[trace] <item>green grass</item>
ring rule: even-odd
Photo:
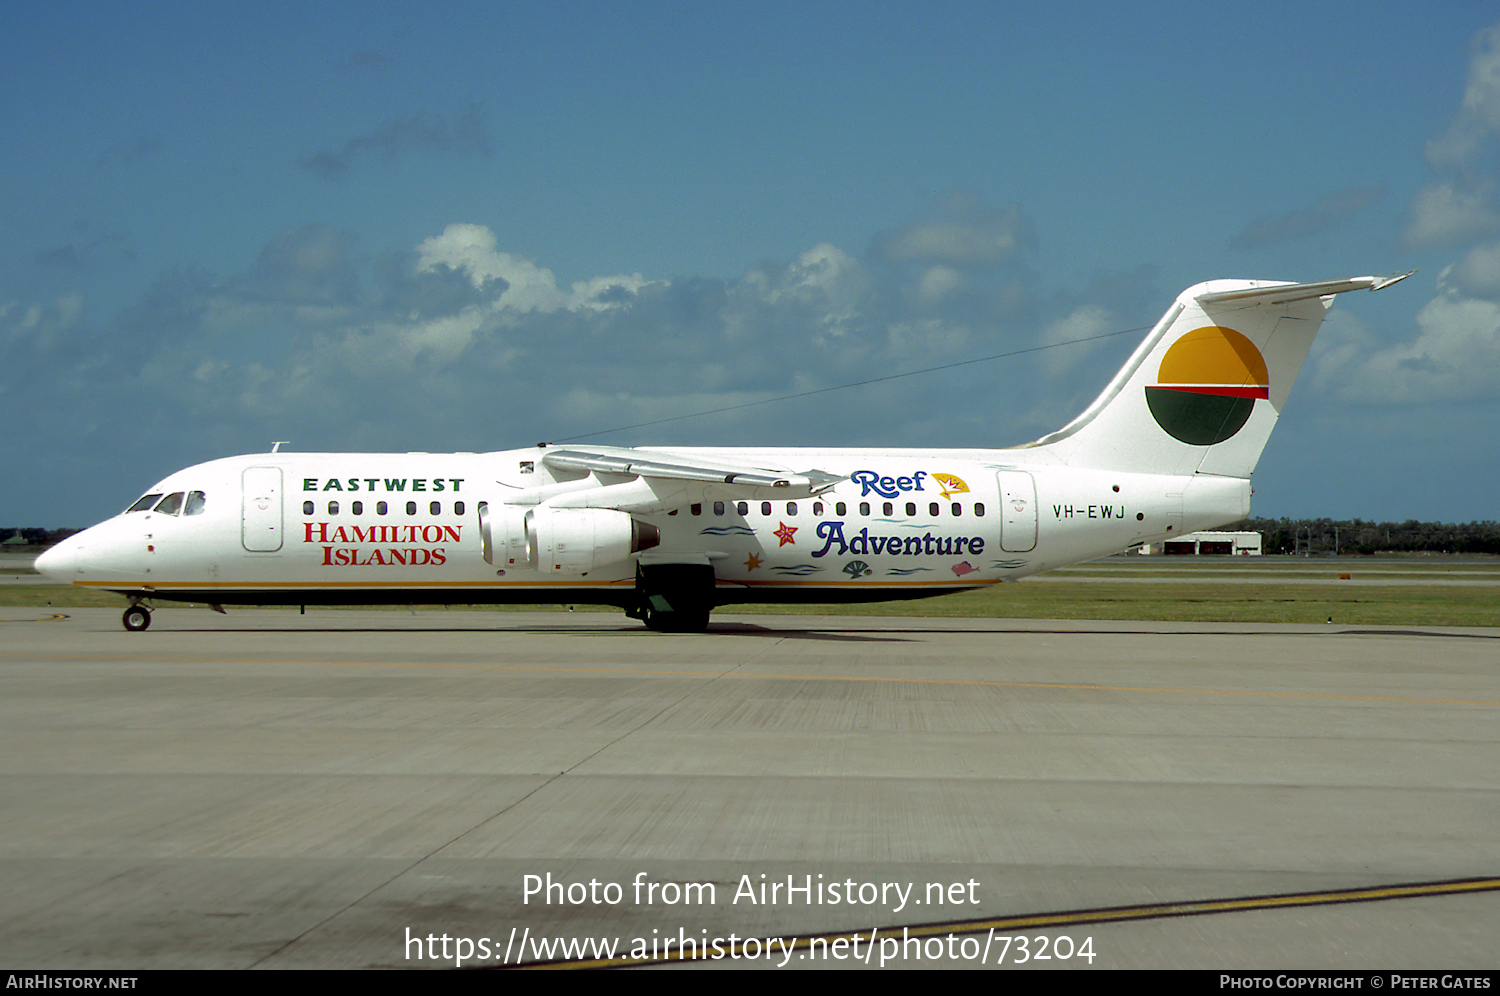
[[[108,592],[61,585],[24,585],[8,586],[0,585],[0,606],[76,608],[102,607],[124,609],[128,603],[124,596]],[[543,611],[550,610],[567,611],[566,607],[549,604],[474,606],[474,610],[495,611]],[[407,605],[353,605],[349,606],[309,606],[309,608],[323,608],[408,611]],[[175,608],[195,604],[201,608],[204,603],[184,603],[167,600],[147,601],[154,608]],[[621,611],[611,606],[576,606],[577,610]],[[298,606],[264,606],[264,608],[298,611]],[[419,605],[417,610],[442,610],[445,606]],[[470,610],[468,605],[452,605],[451,610]],[[234,606],[227,606],[233,612]]]
[[[725,608],[720,611],[780,613],[823,612],[832,614],[903,615],[996,618],[1225,622],[1323,623],[1330,619],[1342,625],[1426,625],[1500,627],[1500,589],[1479,587],[1405,586],[1311,588],[1305,585],[1219,584],[1199,588],[1179,583],[1120,583],[1102,582],[1071,584],[1020,583],[916,602],[875,604],[867,606]]]
[[[0,605],[34,607],[48,606],[61,607],[117,607],[122,610],[128,602],[121,596],[106,592],[101,592],[61,585],[0,585]]]
[[[1427,578],[1451,574],[1458,576],[1500,576],[1500,558],[1444,558],[1429,560],[1410,559],[1266,557],[1262,558],[1191,558],[1121,557],[1062,567],[1051,573],[1068,576],[1096,575],[1103,576],[1184,576],[1225,575],[1248,576],[1300,575],[1330,577],[1346,572],[1358,577],[1388,578],[1405,576]]]
[[[807,605],[725,606],[720,614],[824,614],[828,615],[1224,622],[1321,623],[1330,619],[1341,625],[1422,625],[1500,627],[1500,588],[1428,585],[1330,586],[1219,583],[1201,586],[1181,583],[1103,582],[1002,584],[983,590],[922,600],[851,605]],[[0,586],[0,605],[39,607],[103,607],[123,609],[126,600],[117,595],[60,586]],[[475,611],[561,611],[556,605],[478,606]],[[577,606],[580,611],[619,612],[611,607]],[[386,609],[406,611],[405,606],[380,606]]]

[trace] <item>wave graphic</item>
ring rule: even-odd
[[[755,531],[749,527],[741,525],[729,525],[725,526],[707,527],[699,531],[700,535],[723,536],[755,536]]]

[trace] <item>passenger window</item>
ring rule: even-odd
[[[814,502],[812,511],[814,516],[822,516],[824,513],[824,505],[820,502]]]
[[[327,506],[328,515],[335,516],[339,514],[339,503],[336,501],[330,501]]]
[[[894,511],[893,503],[887,502],[883,504],[883,514],[887,516],[893,515]]]
[[[737,511],[739,515],[744,516],[748,514],[748,503],[744,502],[739,502],[737,505]]]
[[[912,502],[908,502],[905,506],[905,514],[909,517],[914,517],[917,512],[917,508],[916,504]]]
[[[788,516],[795,516],[797,513],[797,504],[794,502],[787,502],[787,512]]]
[[[363,514],[363,505],[361,501],[355,501],[351,503],[351,511],[353,515],[358,516]]]
[[[846,503],[842,502],[838,502],[835,506],[836,515],[842,517],[846,515]]]
[[[376,507],[377,515],[383,516],[387,514],[388,508],[386,501],[378,501]]]
[[[454,514],[461,516],[465,514],[465,503],[461,501],[454,502]]]
[[[721,501],[717,501],[713,503],[713,511],[716,516],[721,516],[725,514],[725,503]]]
[[[416,515],[417,509],[417,503],[413,501],[408,501],[406,504],[406,514],[410,516]]]
[[[764,516],[770,516],[772,513],[772,506],[770,502],[761,502],[761,514]]]
[[[310,516],[314,514],[314,503],[309,500],[303,502],[303,514]]]
[[[166,515],[177,515],[180,511],[184,495],[181,491],[169,495],[160,502],[153,510],[153,511]]]
[[[929,515],[934,516],[940,516],[940,507],[939,503],[934,502],[929,504]]]
[[[690,505],[690,514],[694,516],[700,516],[702,513],[702,503]]]
[[[441,514],[441,503],[436,501],[430,502],[430,515],[437,516]]]
[[[962,515],[962,503],[954,502],[951,507],[952,516],[958,517]]]
[[[974,506],[974,515],[977,517],[983,517],[985,514],[985,507],[983,503],[976,503]]]
[[[206,497],[204,492],[198,491],[193,491],[188,495],[184,509],[184,515],[198,515],[204,512],[206,505]]]
[[[148,510],[162,497],[161,493],[151,493],[143,496],[135,503],[126,510],[130,512],[144,511]]]
[[[869,502],[861,502],[859,506],[859,514],[862,516],[866,516],[870,515],[871,509]]]

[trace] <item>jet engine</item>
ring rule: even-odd
[[[480,502],[479,513],[483,560],[500,568],[525,568],[529,566],[527,558],[526,520],[529,509],[518,506],[501,504],[493,506]]]
[[[661,538],[659,529],[619,511],[593,508],[571,509],[554,509],[544,505],[533,509],[526,517],[528,563],[544,573],[584,573],[596,568],[626,560],[630,555],[659,545]]]
[[[528,509],[512,505],[489,505],[480,508],[481,534],[485,561],[504,568],[531,568],[546,573],[586,573],[598,567],[626,560],[632,554],[660,545],[660,529],[618,510],[592,508],[558,509],[543,505]]]

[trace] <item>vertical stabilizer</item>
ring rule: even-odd
[[[1069,425],[1037,442],[1070,466],[1179,475],[1198,473],[1249,478],[1267,441],[1335,294],[1359,289],[1378,290],[1410,274],[1391,277],[1362,277],[1308,284],[1237,280],[1210,281],[1185,290],[1097,400]]]

